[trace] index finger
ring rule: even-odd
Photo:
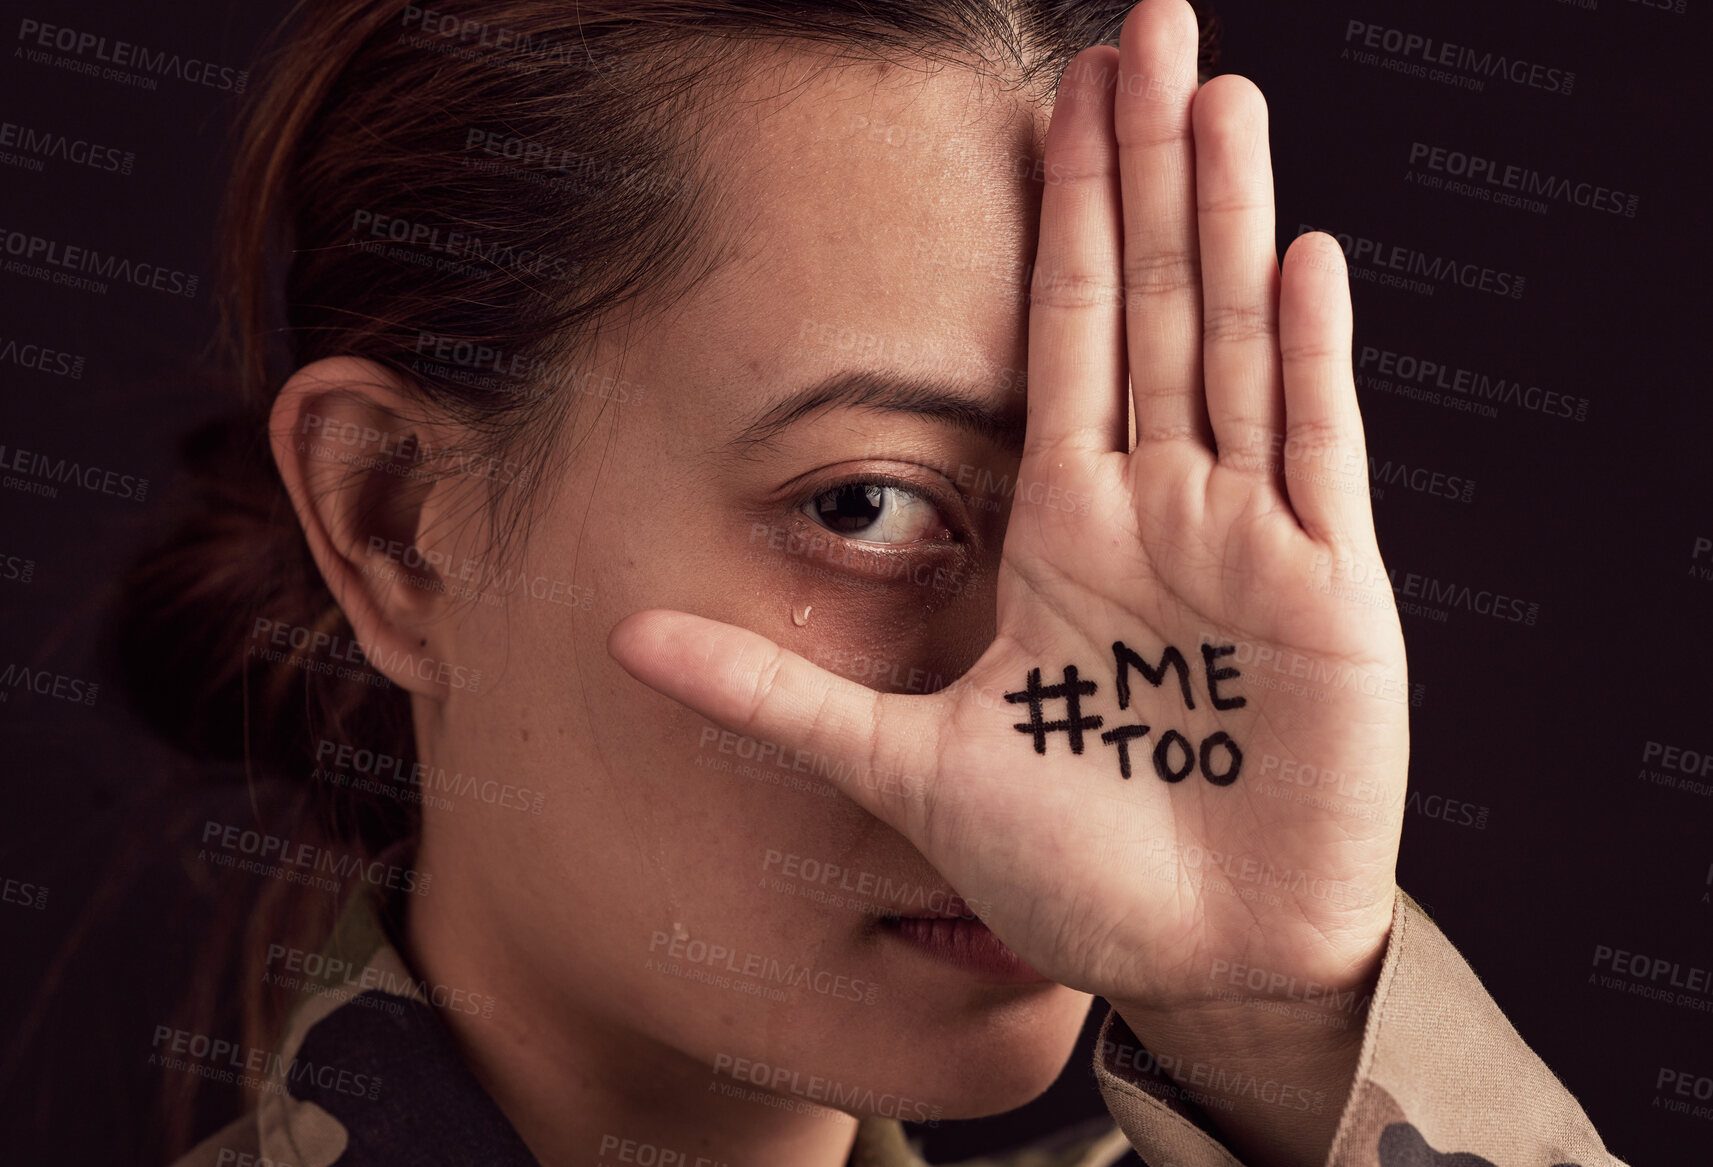
[[[852,801],[912,839],[921,838],[934,803],[941,743],[951,691],[923,695],[883,694],[829,671],[753,631],[680,611],[653,609],[627,614],[609,631],[608,653],[637,680],[725,728],[798,756],[809,753],[812,772],[823,775]]]

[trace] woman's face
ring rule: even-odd
[[[633,680],[604,649],[612,624],[640,608],[676,608],[756,630],[832,671],[885,691],[933,691],[960,677],[993,638],[997,568],[1023,436],[1027,280],[1042,186],[1035,168],[1048,114],[957,67],[930,73],[867,66],[815,70],[801,59],[757,77],[704,122],[718,187],[713,220],[732,257],[686,299],[612,338],[585,380],[563,477],[545,479],[521,569],[530,582],[499,603],[466,603],[436,628],[434,649],[483,680],[415,705],[424,762],[543,795],[539,815],[448,794],[454,810],[427,809],[420,866],[434,874],[433,895],[412,902],[411,943],[444,981],[489,993],[537,1048],[610,1040],[607,1062],[706,1091],[714,1069],[788,1093],[873,1090],[853,1107],[914,1119],[995,1113],[1033,1098],[1061,1071],[1090,1002],[1088,996],[1039,979],[983,973],[930,955],[881,919],[967,909],[905,839],[832,790],[841,763],[729,734]],[[912,783],[911,775],[866,775],[861,781]],[[798,394],[827,389],[803,409]]]

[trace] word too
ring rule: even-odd
[[[1075,665],[1065,665],[1062,682],[1043,686],[1040,667],[1029,670],[1023,690],[1004,694],[1007,702],[1028,704],[1029,722],[1013,723],[1016,731],[1032,736],[1034,752],[1045,755],[1048,733],[1066,732],[1072,754],[1083,754],[1085,730],[1098,730],[1105,724],[1103,716],[1082,714],[1081,698],[1098,692],[1097,683],[1081,678]],[[1157,740],[1151,757],[1157,777],[1169,783],[1180,782],[1199,767],[1206,780],[1219,787],[1234,784],[1242,768],[1243,752],[1227,732],[1214,732],[1193,749],[1189,739],[1176,729],[1167,729]],[[1156,666],[1119,640],[1113,644],[1119,710],[1129,709],[1131,696],[1130,673],[1132,667],[1158,689],[1165,682],[1169,669],[1176,672],[1185,709],[1196,709],[1186,658],[1176,646],[1167,646]],[[1241,676],[1238,669],[1214,664],[1218,659],[1236,652],[1236,645],[1201,644],[1207,690],[1214,710],[1224,711],[1245,706],[1246,697],[1220,695],[1219,684]],[[1101,743],[1115,747],[1122,779],[1133,777],[1128,743],[1151,733],[1151,725],[1139,723],[1116,727],[1100,734]],[[1050,700],[1066,702],[1066,717],[1047,721],[1043,705]]]

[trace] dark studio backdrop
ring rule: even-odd
[[[1337,233],[1352,262],[1358,374],[1381,542],[1402,610],[1412,676],[1412,765],[1399,877],[1464,953],[1523,1036],[1580,1099],[1613,1151],[1638,1167],[1698,1167],[1713,1159],[1713,669],[1713,408],[1709,408],[1708,69],[1713,0],[1515,0],[1478,4],[1222,0],[1223,70],[1250,76],[1269,98],[1281,251],[1303,226]],[[237,77],[284,5],[189,0],[165,10],[110,1],[8,3],[0,78],[0,437],[7,463],[0,500],[0,727],[4,734],[0,926],[0,1144],[9,1163],[145,1163],[162,1069],[148,1065],[152,1034],[199,975],[197,944],[213,925],[188,829],[202,805],[170,812],[147,792],[182,767],[126,707],[101,622],[126,562],[174,519],[182,485],[175,454],[183,434],[227,405],[196,362],[212,328],[213,221]],[[201,85],[166,76],[150,87],[81,72],[77,53],[42,52],[21,32],[30,20],[171,50],[232,70]],[[969,1155],[1103,1110],[1087,1067],[1096,1009],[1083,1046],[1050,1094],[1011,1117],[922,1131],[934,1157]],[[166,268],[159,286],[69,287],[44,279],[22,251],[37,237]],[[94,486],[48,482],[10,467],[16,449],[102,468]],[[82,163],[27,145],[44,134],[93,143],[104,152]],[[233,1099],[212,1086],[201,1129],[219,1124]]]

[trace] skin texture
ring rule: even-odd
[[[408,413],[408,398],[375,367],[344,357],[305,367],[283,389],[273,417],[275,454],[317,561],[363,644],[481,672],[476,687],[418,667],[388,671],[410,693],[423,762],[545,793],[539,816],[466,799],[427,810],[417,868],[433,874],[433,894],[411,903],[406,947],[421,976],[496,999],[492,1018],[445,1014],[471,1065],[544,1164],[592,1162],[604,1137],[631,1138],[726,1162],[841,1164],[856,1120],[722,1093],[734,1058],[763,1063],[778,1097],[818,1076],[874,1097],[851,1112],[951,1118],[1002,1112],[1035,1097],[1062,1069],[1091,998],[1106,995],[1155,1052],[1320,1089],[1327,1101],[1312,1117],[1238,1098],[1218,1121],[1254,1164],[1321,1162],[1354,1068],[1354,1035],[1209,999],[1210,969],[1234,960],[1353,991],[1373,984],[1390,916],[1400,816],[1357,817],[1268,795],[1265,756],[1358,774],[1386,794],[1403,789],[1407,706],[1343,686],[1322,702],[1237,681],[1245,706],[1224,711],[1139,683],[1136,711],[1199,740],[1227,730],[1249,759],[1237,784],[1159,783],[1139,741],[1135,780],[1121,781],[1110,746],[1072,756],[1060,734],[1038,756],[1005,699],[1036,666],[1051,683],[1072,663],[1101,686],[1095,703],[1114,725],[1112,641],[1150,656],[1179,645],[1202,698],[1200,639],[1291,651],[1402,685],[1403,646],[1392,605],[1336,589],[1340,562],[1377,563],[1349,359],[1349,298],[1337,245],[1307,236],[1275,263],[1264,103],[1240,77],[1194,89],[1195,18],[1180,0],[1144,0],[1117,47],[1089,49],[1068,70],[1054,107],[1038,108],[957,67],[930,73],[873,66],[772,70],[722,108],[717,128],[728,262],[673,310],[624,322],[594,365],[644,389],[632,402],[586,400],[567,433],[564,471],[546,466],[520,569],[592,593],[587,609],[513,593],[503,603],[464,603],[405,581],[375,541],[396,540],[456,564],[485,555],[481,478],[364,474],[301,435],[309,414],[459,448],[468,438]],[[958,894],[1045,980],[1004,982],[933,958],[878,926],[875,913],[783,893],[785,857],[846,869],[885,910],[883,887]],[[757,444],[736,439],[782,397],[842,370],[934,378],[1009,425],[1010,440],[937,416],[842,404],[810,413]],[[659,971],[676,936],[873,985],[874,1003],[792,986],[777,1000]],[[844,543],[801,507],[840,482],[879,477],[906,489],[885,547]],[[1313,887],[1246,899],[1241,878],[1146,875],[1190,845],[1314,878]],[[750,776],[724,728],[780,745],[834,796]]]

